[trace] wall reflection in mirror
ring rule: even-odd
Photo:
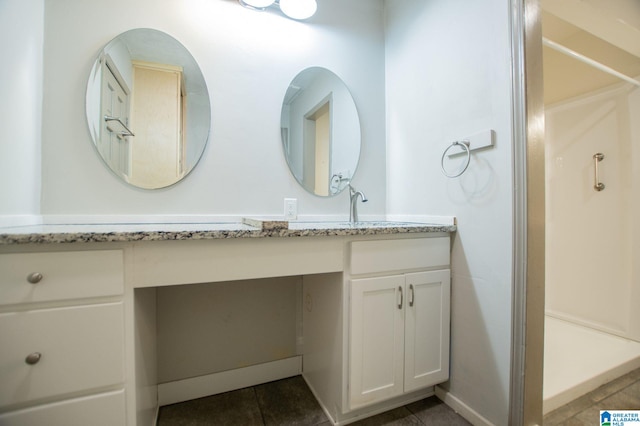
[[[347,87],[339,77],[325,68],[314,67],[303,70],[295,77],[288,88],[283,101],[281,116],[281,133],[284,152],[290,171],[299,183],[309,192],[319,196],[332,196],[338,194],[347,187],[355,172],[359,161],[361,140],[360,123],[355,103]]]
[[[192,171],[203,154],[210,130],[211,110],[208,92],[204,78],[196,61],[182,44],[167,34],[153,29],[134,29],[119,35],[106,45],[96,59],[88,81],[86,97],[86,110],[88,125],[96,150],[104,162],[115,174],[126,182],[137,187],[148,189],[162,188],[175,184]]]

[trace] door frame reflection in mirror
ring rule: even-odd
[[[113,39],[99,52],[88,80],[85,105],[88,126],[96,151],[108,168],[123,181],[135,187],[146,189],[157,189],[171,186],[185,178],[195,167],[202,157],[209,138],[211,121],[211,108],[208,90],[204,77],[196,61],[187,49],[176,39],[161,31],[145,28],[138,28],[121,33]],[[164,111],[146,114],[144,121],[133,116],[132,102],[136,99],[135,65],[145,64],[149,67],[165,71],[170,78],[165,78],[157,93],[164,92],[163,97],[154,96],[153,103],[144,103]],[[106,119],[103,109],[103,78],[106,66],[128,97],[127,107],[117,111]],[[114,125],[106,126],[107,121],[119,120],[133,135],[114,131]],[[171,164],[160,172],[154,165],[160,164],[160,157]],[[137,136],[140,146],[146,145],[155,148],[145,150],[133,149]],[[163,137],[166,143],[162,153],[157,148]],[[140,173],[141,168],[135,165],[146,163],[147,171]],[[102,138],[109,141],[110,147],[103,147]],[[138,103],[143,99],[146,95],[138,97]],[[117,141],[120,150],[114,149]],[[159,114],[165,118],[160,122]],[[140,128],[141,132],[136,132],[136,127]],[[159,131],[163,126],[165,133]],[[142,115],[138,108],[138,117]],[[142,159],[139,163],[136,158]]]
[[[359,115],[353,98],[345,83],[333,71],[320,67],[311,67],[303,70],[291,81],[283,100],[281,114],[281,131],[283,152],[292,175],[305,190],[314,195],[325,197],[335,196],[347,188],[357,169],[360,157],[361,135]],[[324,116],[318,112],[323,112],[322,108],[328,108],[328,114]],[[322,134],[320,139],[318,131]]]

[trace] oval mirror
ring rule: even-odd
[[[154,189],[170,186],[181,180],[194,169],[204,151],[210,130],[211,110],[208,92],[204,78],[196,61],[182,44],[167,34],[154,29],[133,29],[117,36],[99,53],[89,77],[86,96],[86,112],[88,124],[95,148],[104,162],[115,174],[126,182],[139,188]]]
[[[319,67],[312,67],[304,70],[295,77],[287,89],[282,105],[281,118],[281,134],[284,153],[290,170],[297,181],[310,193],[320,196],[334,196],[346,188],[353,177],[359,161],[361,141],[360,122],[355,103],[347,87],[339,77],[329,70]]]

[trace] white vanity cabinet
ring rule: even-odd
[[[0,354],[0,425],[67,425],[71,424],[114,425],[125,425],[124,370],[124,314],[123,309],[124,277],[123,255],[120,250],[0,254]]]
[[[450,282],[449,259],[449,238],[420,238],[415,239],[360,241],[351,243],[350,273],[349,352],[349,408],[355,409],[426,387],[448,380],[449,354]],[[374,275],[366,278],[353,278],[361,275]],[[416,271],[420,272],[396,273],[406,271]],[[447,269],[426,270],[443,267]],[[394,275],[386,275],[391,270]]]
[[[357,240],[345,243],[345,270],[341,276],[304,276],[303,290],[304,368],[303,376],[325,410],[336,423],[347,423],[433,395],[433,386],[449,378],[450,294],[450,237],[441,234],[433,236],[393,237]],[[335,334],[336,329],[341,332],[338,339]]]
[[[450,270],[439,270],[398,275],[351,280],[349,368],[349,403],[351,410],[422,388],[440,383],[448,379]]]
[[[288,230],[252,230],[243,225],[212,225],[210,230],[180,226],[157,231],[147,229],[116,232],[97,232],[81,227],[74,233],[43,232],[31,234],[0,234],[0,426],[61,425],[149,426],[156,423],[159,406],[193,399],[301,374],[334,424],[346,424],[432,395],[436,384],[448,379],[449,344],[450,236],[456,226],[384,223],[362,228],[306,225]],[[250,340],[256,327],[244,327],[265,315],[287,318],[266,327],[264,335],[280,337],[283,343],[270,353],[270,346],[263,344],[260,359],[249,362],[202,361],[200,343],[232,345],[238,355],[245,351],[241,345],[230,343],[227,335]],[[274,290],[275,297],[260,310],[252,311],[245,298],[259,295],[242,289]],[[212,300],[224,302],[226,315],[221,315],[209,306]],[[176,344],[176,336],[185,334],[184,344]],[[194,295],[201,297],[202,305],[195,303]]]

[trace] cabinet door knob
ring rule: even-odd
[[[398,304],[398,309],[402,309],[403,307],[403,291],[402,286],[400,286],[398,287],[400,298],[400,300]]]
[[[33,272],[27,276],[27,281],[32,284],[36,284],[40,282],[43,279],[43,275],[41,273],[37,272]]]
[[[25,362],[30,365],[34,365],[38,363],[40,360],[42,356],[41,353],[37,352],[35,352],[30,354],[25,358]]]

